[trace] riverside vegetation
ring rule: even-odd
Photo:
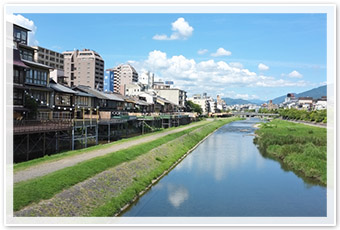
[[[265,123],[261,124],[260,129],[256,130],[257,137],[253,140],[258,146],[261,153],[265,156],[278,160],[290,170],[302,175],[305,177],[314,179],[324,186],[327,184],[327,129],[323,128],[313,127],[280,120],[274,120],[269,123]]]
[[[128,148],[110,154],[85,161],[74,166],[57,171],[41,177],[18,183],[14,185],[14,210],[17,211],[15,215],[22,216],[112,216],[148,186],[154,179],[158,177],[201,140],[213,131],[227,123],[237,120],[237,118],[215,120],[177,133],[171,134],[153,141]],[[87,191],[85,188],[90,184],[94,191]],[[137,159],[144,159],[143,164],[136,164]],[[118,184],[113,183],[112,176],[117,176],[116,180]],[[134,163],[134,167],[126,167],[123,165],[130,165]],[[129,181],[125,175],[130,175],[131,179]],[[66,199],[70,202],[59,202]],[[78,194],[84,194],[80,197],[76,198]],[[112,169],[116,171],[112,175]],[[152,155],[153,151],[158,154]],[[161,152],[158,148],[163,148]],[[100,188],[99,183],[103,183]],[[25,208],[25,212],[20,210]],[[49,200],[45,202],[40,200]]]

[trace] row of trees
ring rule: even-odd
[[[316,122],[320,122],[327,123],[327,110],[322,110],[310,111],[293,109],[289,109],[283,110],[285,109],[281,109],[277,112],[285,119],[291,119],[309,121]]]
[[[278,109],[270,110],[264,108],[260,109],[259,108],[259,113],[275,113],[279,114],[282,118],[286,119],[299,120],[315,122],[320,122],[327,123],[327,110],[322,110],[310,111],[294,109],[293,108],[289,109]]]

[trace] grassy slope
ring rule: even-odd
[[[42,163],[44,163],[56,161],[67,157],[71,157],[77,155],[87,153],[94,150],[104,149],[110,147],[114,145],[120,144],[128,141],[135,140],[149,136],[156,134],[163,133],[172,130],[184,127],[190,125],[190,124],[186,125],[183,125],[179,127],[173,127],[147,134],[119,140],[111,143],[106,144],[102,144],[82,149],[78,150],[69,151],[52,155],[49,156],[47,155],[44,157],[24,162],[14,164],[13,168],[14,172],[17,172],[26,169],[30,167],[36,166]],[[206,121],[201,121],[197,123],[199,123],[204,124],[208,122]]]
[[[326,149],[327,139],[327,130],[323,128],[313,127],[280,120],[273,120],[272,122],[261,125],[260,129],[255,132],[259,135],[255,139],[255,143],[257,143],[261,152],[266,155],[275,159],[280,159],[289,168],[294,171],[301,172],[305,177],[314,178],[324,185],[327,183],[327,158],[326,160],[327,153]]]
[[[57,193],[91,177],[92,176],[118,164],[134,159],[138,156],[147,152],[154,148],[171,140],[175,139],[203,126],[204,125],[200,125],[177,133],[171,134],[150,142],[141,144],[103,156],[91,159],[73,166],[51,173],[47,175],[18,183],[14,185],[14,198],[13,205],[15,211],[19,210],[33,202],[37,202],[43,199],[48,199],[52,197]],[[230,119],[227,120],[211,122],[206,125],[208,128],[212,123],[221,125],[227,123]]]

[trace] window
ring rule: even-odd
[[[16,105],[23,105],[23,90],[22,90],[15,88],[14,87],[13,94],[13,104]]]
[[[21,58],[25,60],[33,61],[33,52],[28,50],[22,49],[20,50]]]
[[[86,97],[81,96],[77,97],[77,103],[76,101],[77,105],[85,106],[88,105],[88,98]]]
[[[41,85],[47,85],[47,73],[46,71],[34,70],[30,69],[32,70],[26,72],[26,83],[36,84]]]
[[[23,76],[24,72],[16,69],[14,69],[13,74],[13,81],[14,83],[23,84],[24,80],[23,82]]]
[[[55,98],[55,104],[57,105],[66,106],[70,106],[71,102],[71,96],[66,94],[64,94],[56,93]]]
[[[27,32],[24,30],[14,27],[13,34],[13,40],[23,44],[27,44]]]
[[[46,105],[47,103],[47,92],[41,91],[36,91],[34,90],[29,94],[41,104],[39,105]]]

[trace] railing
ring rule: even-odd
[[[30,133],[35,132],[46,132],[51,131],[66,130],[72,127],[72,120],[68,119],[59,119],[57,120],[14,120],[13,126],[13,130],[14,134]]]

